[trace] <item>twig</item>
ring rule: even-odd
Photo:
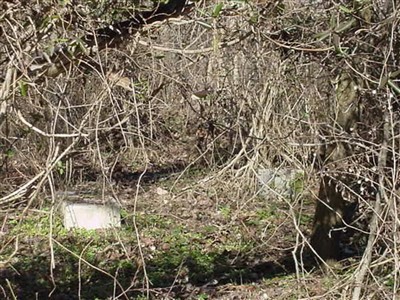
[[[370,266],[372,258],[373,247],[375,243],[378,234],[380,213],[382,212],[381,205],[382,200],[386,195],[384,184],[385,180],[385,174],[384,169],[386,165],[387,157],[387,147],[390,136],[389,111],[388,108],[384,115],[383,135],[383,139],[378,163],[379,175],[379,187],[377,195],[374,208],[375,212],[371,218],[370,227],[370,232],[367,245],[362,259],[359,266],[358,271],[356,274],[355,283],[355,287],[352,296],[352,300],[359,300],[364,280],[366,276]]]
[[[273,39],[267,35],[264,35],[268,40],[280,47],[293,50],[309,52],[325,52],[333,50],[335,48],[332,46],[324,48],[306,48],[288,45],[280,42]]]
[[[22,114],[20,110],[18,110],[17,113],[17,115],[20,120],[24,125],[28,126],[29,129],[31,129],[37,133],[38,133],[46,137],[53,137],[51,138],[57,137],[66,138],[75,137],[80,137],[78,136],[86,137],[90,135],[88,134],[82,133],[62,134],[50,134],[45,132],[38,128],[34,126],[25,119]]]
[[[14,292],[11,284],[9,280],[7,279],[6,278],[7,285],[12,295],[12,299],[15,300],[17,300],[17,298]]]
[[[27,191],[30,186],[43,175],[45,171],[43,170],[33,178],[26,183],[18,189],[10,194],[2,198],[0,198],[0,205],[3,205],[13,201],[23,196]]]
[[[184,54],[202,54],[215,51],[216,47],[210,47],[199,49],[182,49],[170,48],[161,46],[153,45],[147,42],[138,40],[138,43],[144,46],[146,46],[156,50],[175,53]],[[218,44],[218,49],[226,48],[227,47],[232,46],[242,41],[254,33],[250,31],[238,37],[227,42],[222,42]]]
[[[120,283],[114,276],[100,268],[97,267],[81,257],[81,256],[77,254],[70,250],[55,239],[53,237],[53,242],[54,242],[64,250],[71,254],[81,262],[85,263],[87,265],[92,268],[109,277],[115,281],[120,289],[122,290],[120,291],[125,291]],[[127,300],[129,299],[129,298],[125,293],[124,295]]]

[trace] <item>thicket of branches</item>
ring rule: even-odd
[[[392,294],[399,288],[399,212],[399,170],[397,165],[399,154],[399,14],[397,1],[324,1],[320,3],[288,0],[263,3],[225,2],[221,5],[213,2],[201,2],[185,17],[147,26],[129,36],[117,47],[79,57],[56,77],[32,71],[31,64],[35,57],[45,52],[50,56],[57,46],[111,22],[129,17],[137,7],[126,7],[122,1],[110,1],[107,7],[85,1],[61,2],[44,1],[39,5],[31,3],[3,2],[0,18],[0,71],[2,82],[0,97],[0,138],[1,206],[3,211],[42,203],[38,195],[83,182],[96,181],[109,186],[115,181],[124,181],[130,172],[195,165],[219,171],[220,176],[243,178],[243,184],[249,185],[254,182],[260,168],[286,166],[304,169],[311,183],[327,177],[351,207],[359,206],[359,215],[343,226],[362,233],[369,241],[362,244],[364,255],[353,278],[357,287],[367,279],[371,285],[370,294],[391,281]],[[356,287],[353,298],[361,297]],[[339,102],[343,98],[351,101]]]

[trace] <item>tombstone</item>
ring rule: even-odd
[[[78,191],[65,191],[63,192],[58,192],[56,196],[60,206],[60,210],[63,220],[64,227],[68,229],[76,228],[91,229],[106,229],[121,226],[120,206],[112,196],[102,196],[95,193]]]
[[[287,198],[293,198],[299,193],[303,190],[304,174],[303,170],[292,168],[283,167],[279,168],[267,168],[258,170],[258,181],[261,191],[262,195],[267,198],[276,198],[280,196]]]

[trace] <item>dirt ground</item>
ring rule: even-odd
[[[109,231],[64,230],[59,215],[46,206],[39,210],[29,210],[25,215],[10,213],[3,215],[1,241],[1,291],[6,299],[35,299],[116,299],[238,299],[307,299],[317,297],[336,299],[335,290],[351,268],[350,260],[324,270],[312,264],[304,239],[309,236],[314,205],[309,192],[305,191],[293,199],[269,199],[259,194],[247,193],[248,197],[237,198],[239,186],[234,180],[223,182],[212,177],[212,173],[196,170],[188,170],[184,173],[153,173],[143,177],[139,189],[135,180],[117,185],[115,190],[122,205],[122,228]]]

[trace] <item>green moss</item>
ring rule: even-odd
[[[225,219],[229,219],[231,215],[231,208],[227,205],[223,205],[218,208],[220,209],[218,209],[221,214]]]
[[[123,227],[115,231],[102,231],[78,229],[72,230],[64,229],[60,218],[56,215],[51,219],[49,212],[25,216],[20,223],[17,218],[9,221],[12,235],[18,235],[25,244],[18,249],[18,258],[13,265],[22,275],[14,280],[20,284],[29,280],[29,290],[24,294],[25,298],[30,298],[35,291],[43,298],[53,289],[49,268],[51,255],[49,238],[51,221],[53,225],[52,236],[53,241],[52,246],[56,267],[52,272],[60,293],[75,294],[79,282],[86,284],[82,287],[82,298],[93,299],[112,294],[114,283],[113,279],[104,273],[115,275],[122,286],[130,286],[134,277],[137,282],[145,280],[141,261],[144,257],[147,277],[153,286],[170,286],[174,282],[206,283],[216,278],[244,278],[250,272],[245,265],[232,266],[230,252],[235,257],[242,253],[250,253],[254,247],[254,242],[241,233],[242,226],[231,226],[229,234],[221,237],[219,228],[211,224],[194,228],[176,218],[154,214],[138,214],[135,219],[141,237],[143,257],[140,256],[136,242],[136,235],[133,223],[133,217],[126,210],[123,214],[125,222]],[[276,208],[257,211],[255,219],[262,220],[276,214]],[[11,242],[0,255],[0,260],[5,260],[15,248]],[[230,206],[224,205],[219,208],[225,219],[230,217],[232,213]]]
[[[295,177],[290,183],[290,187],[293,193],[296,195],[300,194],[304,189],[304,174],[300,172],[298,173],[296,173]]]

